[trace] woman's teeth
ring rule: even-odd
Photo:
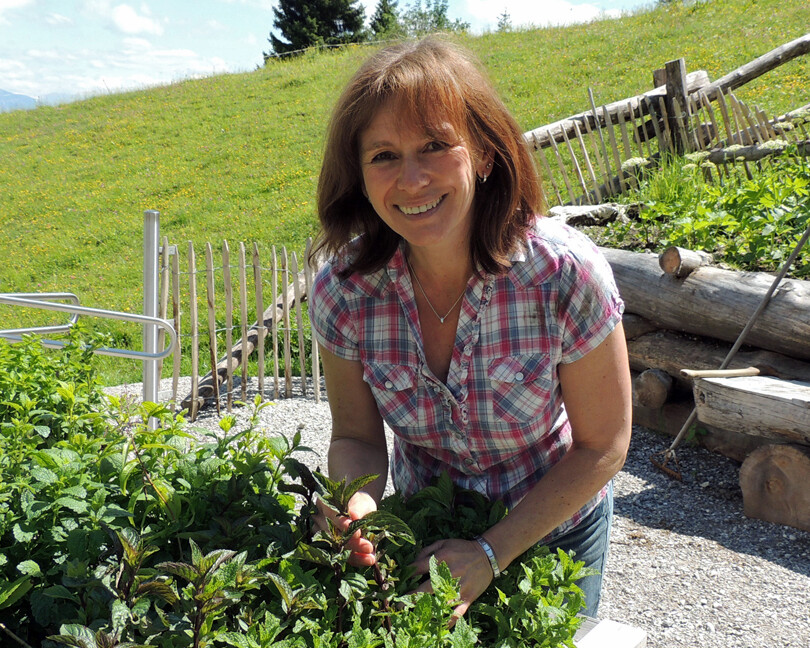
[[[403,206],[399,206],[399,209],[404,213],[408,215],[414,215],[418,214],[423,213],[437,206],[441,200],[441,196],[434,201],[420,206],[410,207]]]

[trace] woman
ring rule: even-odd
[[[611,479],[624,463],[631,430],[630,380],[621,317],[623,306],[606,262],[587,238],[573,230],[540,217],[543,199],[533,162],[516,123],[470,55],[450,43],[433,37],[384,49],[367,61],[349,83],[334,109],[317,194],[322,231],[318,249],[331,257],[316,276],[309,311],[320,349],[333,424],[328,463],[333,480],[378,473],[381,477],[350,500],[350,519],[358,519],[374,510],[383,494],[389,467],[383,421],[393,429],[395,440],[390,465],[394,486],[408,496],[429,484],[431,478],[446,470],[457,484],[505,502],[511,512],[473,542],[450,537],[423,549],[415,563],[418,573],[427,573],[430,554],[445,562],[459,582],[461,602],[453,613],[458,617],[514,559],[537,542],[576,551],[577,558],[600,570],[604,567],[612,509]],[[596,616],[602,576],[583,579],[588,614]],[[353,563],[366,566],[375,562],[370,542],[358,537],[352,539]],[[332,520],[346,528],[349,519]]]

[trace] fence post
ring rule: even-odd
[[[670,131],[672,135],[673,153],[682,154],[689,149],[687,130],[689,126],[686,117],[689,113],[687,95],[686,65],[685,59],[681,58],[676,60],[670,61],[665,64],[666,76],[666,92],[665,103],[667,111]]]
[[[143,311],[145,316],[158,317],[159,247],[159,210],[145,210],[144,215],[143,256]],[[142,396],[144,402],[158,402],[159,377],[158,372],[159,364],[158,360],[144,360],[143,365],[143,377]],[[143,340],[144,350],[148,353],[158,353],[158,327],[154,325],[144,325]]]

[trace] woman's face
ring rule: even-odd
[[[428,133],[421,127],[402,119],[395,108],[386,103],[360,136],[360,160],[365,194],[381,219],[413,247],[439,247],[447,249],[451,246],[466,245],[468,241],[477,174],[484,175],[487,161],[449,124],[439,124],[434,133]]]

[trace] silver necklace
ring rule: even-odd
[[[410,263],[406,256],[406,263],[410,271],[411,276],[415,279],[417,284],[427,303],[430,308],[439,320],[441,325],[444,323],[446,318],[452,313],[463,297],[466,292],[466,285],[462,292],[444,316],[441,316],[434,307],[428,297],[418,277],[410,264]]]

